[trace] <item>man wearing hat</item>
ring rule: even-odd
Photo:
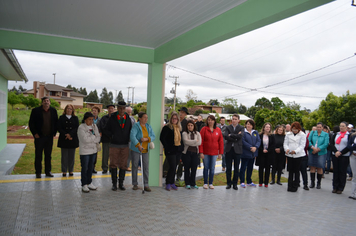
[[[106,135],[104,131],[104,129],[108,121],[115,109],[115,105],[111,104],[106,106],[107,110],[108,110],[108,114],[102,117],[99,122],[97,126],[98,126],[100,134],[101,134],[102,150],[102,173],[105,174],[107,173],[108,169],[109,152],[110,140],[110,136]]]
[[[127,161],[129,153],[129,148],[130,134],[132,126],[132,123],[129,116],[125,111],[126,103],[122,101],[120,101],[117,106],[117,112],[113,113],[110,117],[104,129],[106,134],[111,137],[110,142],[109,151],[110,165],[112,181],[112,190],[115,191],[117,190],[117,168],[119,168],[119,190],[126,190],[123,184],[127,167]]]
[[[353,131],[354,126],[351,124],[350,123],[347,127],[348,132],[351,134],[355,131]]]

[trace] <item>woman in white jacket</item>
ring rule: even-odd
[[[288,163],[288,169],[289,173],[288,182],[288,190],[286,191],[293,192],[297,192],[299,185],[299,174],[300,166],[302,158],[305,154],[304,150],[306,142],[306,138],[305,134],[301,130],[301,126],[299,122],[294,122],[291,126],[291,131],[286,134],[283,147],[284,148]]]
[[[98,188],[92,184],[92,176],[94,164],[98,150],[97,145],[100,141],[100,135],[99,131],[97,127],[93,122],[94,115],[90,112],[86,112],[82,121],[82,123],[79,127],[77,132],[79,141],[79,151],[81,163],[81,175],[82,191],[87,193],[90,190],[95,190]]]
[[[184,167],[184,178],[185,184],[187,189],[193,188],[198,189],[198,187],[195,182],[197,166],[199,165],[200,159],[198,156],[199,148],[201,144],[201,138],[200,134],[197,130],[196,124],[192,121],[190,119],[187,123],[186,131],[182,132],[182,137],[184,145],[184,148],[182,158],[183,163]]]

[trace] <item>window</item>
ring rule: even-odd
[[[67,96],[67,92],[62,92],[62,96],[68,97]]]
[[[6,116],[7,100],[6,93],[4,91],[0,91],[0,123],[2,123],[6,122]]]
[[[50,91],[50,96],[56,96],[56,92],[54,91]]]

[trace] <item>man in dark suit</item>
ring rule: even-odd
[[[232,119],[232,124],[226,127],[225,131],[224,136],[227,142],[225,146],[226,170],[227,185],[226,189],[230,189],[233,184],[233,189],[238,190],[237,184],[238,180],[239,172],[239,167],[242,151],[242,139],[244,132],[244,127],[239,124],[240,118],[238,114],[233,114]],[[234,162],[234,173],[233,178],[231,181],[232,167],[232,162]]]
[[[36,178],[41,178],[42,166],[42,154],[44,151],[45,159],[45,171],[46,177],[53,177],[51,170],[51,156],[53,144],[53,137],[56,136],[57,130],[57,125],[58,119],[57,110],[50,106],[50,99],[47,97],[43,97],[41,106],[33,109],[30,116],[29,125],[30,130],[35,139],[34,141],[35,147],[35,164]]]

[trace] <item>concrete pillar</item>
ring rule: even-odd
[[[162,176],[163,154],[161,145],[159,140],[161,129],[163,125],[164,107],[164,101],[165,79],[165,64],[157,63],[149,63],[148,74],[147,101],[147,108],[148,122],[152,127],[155,134],[156,138],[154,142],[156,148],[149,151],[149,184],[152,186],[162,186]]]

